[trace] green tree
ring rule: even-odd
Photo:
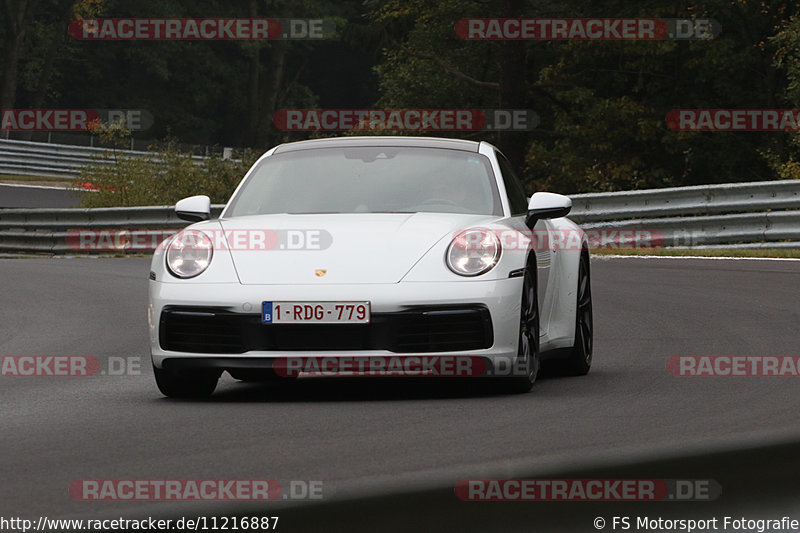
[[[398,36],[392,35],[377,70],[382,94],[380,105],[399,107],[417,106],[454,107],[533,107],[541,116],[541,125],[535,132],[471,135],[495,141],[522,169],[530,190],[549,189],[565,193],[715,182],[768,179],[774,176],[761,152],[768,149],[784,158],[784,134],[682,133],[667,130],[665,116],[673,108],[750,108],[782,106],[787,82],[774,65],[769,39],[798,8],[791,2],[712,0],[701,2],[650,2],[633,5],[613,0],[548,2],[538,1],[485,3],[477,1],[387,0],[370,4],[373,19],[395,28],[403,23],[410,29]],[[466,17],[504,17],[513,12],[518,17],[711,17],[722,23],[722,36],[711,41],[529,41],[525,42],[461,41],[452,29],[456,20]]]

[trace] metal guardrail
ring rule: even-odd
[[[691,217],[677,217],[600,222],[587,224],[581,226],[599,246],[608,248],[655,247],[700,247],[722,245],[734,247],[765,247],[760,243],[774,243],[782,247],[800,248],[800,210],[787,211]]]
[[[638,218],[656,218],[674,216],[694,216],[730,213],[762,212],[784,209],[800,209],[800,180],[775,181],[696,186],[603,193],[580,194],[571,196],[574,205],[569,217],[579,223]]]
[[[0,174],[31,176],[50,178],[72,178],[77,176],[84,167],[94,163],[110,163],[105,154],[113,153],[123,156],[131,157],[154,158],[154,152],[126,150],[115,150],[108,148],[86,147],[70,145],[41,143],[25,141],[9,140],[0,140]],[[203,161],[204,157],[194,155],[193,159],[197,162]]]
[[[569,216],[583,227],[599,244],[609,248],[643,246],[642,242],[649,238],[655,246],[679,247],[761,247],[768,246],[800,248],[800,180],[777,181],[711,185],[604,193],[581,194],[572,196],[573,208]]]
[[[43,144],[58,144],[79,147],[106,147],[105,143],[98,135],[85,131],[42,131],[38,132],[24,131],[6,131],[0,132],[0,138],[4,139],[25,141]],[[213,145],[182,143],[171,143],[180,151],[202,156],[220,155],[224,157],[225,152],[234,148]],[[154,145],[160,144],[161,139],[141,137],[138,133],[125,140],[125,149],[135,151],[147,151]]]
[[[74,209],[0,209],[0,252],[48,253],[63,254],[123,252],[141,253],[153,250],[162,239],[188,225],[186,221],[177,218],[172,205],[151,207]],[[212,205],[212,217],[218,217],[224,205]],[[92,237],[87,244],[81,240],[81,234]],[[136,246],[133,241],[138,238],[145,246]]]
[[[674,246],[787,247],[800,248],[800,180],[748,183],[575,195],[570,217],[585,229],[594,247],[618,248]],[[87,209],[0,209],[0,252],[96,253],[98,248],[82,249],[75,239],[75,231],[107,231],[118,239],[103,251],[147,251],[135,246],[125,246],[130,240],[119,241],[120,236],[142,235],[152,243],[167,230],[178,230],[188,224],[175,216],[173,207],[168,206],[150,207]],[[214,205],[213,216],[218,216],[224,206]]]

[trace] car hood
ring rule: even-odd
[[[496,220],[495,216],[440,213],[398,213],[370,214],[283,214],[238,217],[219,220],[241,284],[322,284],[395,283],[401,280],[432,246],[443,238],[450,239],[455,232]],[[247,246],[251,234],[266,234],[267,247]]]

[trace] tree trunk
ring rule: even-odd
[[[16,99],[16,95],[18,72],[19,51],[21,47],[21,38],[17,36],[10,36],[5,42],[3,47],[5,50],[2,77],[2,85],[0,88],[0,108],[5,109],[13,109]]]
[[[46,103],[46,97],[53,71],[55,62],[59,55],[60,50],[65,47],[68,36],[66,29],[72,18],[73,0],[62,0],[58,6],[60,13],[56,27],[51,27],[52,35],[45,52],[45,58],[34,88],[31,103],[31,108],[42,108]]]
[[[261,115],[260,94],[259,88],[260,84],[261,58],[261,46],[250,48],[248,79],[246,118],[246,122],[243,138],[239,140],[243,145],[250,146],[255,145],[259,121]],[[258,18],[258,0],[250,0],[249,7],[249,16],[252,18]]]
[[[6,39],[3,45],[4,52],[2,79],[0,83],[0,109],[10,109],[14,107],[16,100],[18,80],[18,65],[25,32],[37,0],[3,0],[3,22],[6,32]]]
[[[272,118],[278,103],[278,97],[283,79],[285,67],[285,62],[288,49],[288,42],[284,40],[272,41],[264,84],[262,88],[261,110],[258,130],[256,138],[256,147],[265,148],[274,139]]]
[[[501,48],[502,52],[500,82],[500,107],[505,110],[527,108],[527,97],[526,80],[525,41],[502,41]],[[527,142],[527,137],[524,132],[502,131],[498,133],[498,146],[521,175],[524,162]],[[524,11],[524,0],[505,0],[503,5],[505,17],[521,17]]]
[[[60,13],[58,20],[55,25],[50,28],[50,39],[47,45],[42,66],[38,74],[35,85],[32,89],[33,95],[30,102],[30,108],[35,109],[43,108],[47,104],[46,100],[51,78],[56,60],[59,56],[60,51],[66,46],[65,41],[68,35],[65,29],[69,23],[72,17],[73,0],[62,0],[58,6]],[[21,136],[22,140],[31,140],[33,132],[26,132]]]

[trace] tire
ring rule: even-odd
[[[538,301],[535,259],[533,259],[533,267],[529,264],[524,273],[520,317],[520,325],[517,360],[514,366],[514,376],[501,379],[504,385],[505,390],[512,393],[525,393],[530,391],[534,384],[541,368],[541,363],[539,345],[539,336],[540,330]],[[516,375],[520,369],[524,369],[524,375]]]
[[[564,361],[565,372],[572,376],[586,375],[592,366],[593,342],[593,330],[591,284],[589,257],[588,252],[582,252],[580,257],[579,268],[575,327],[575,339],[569,355]]]
[[[220,375],[220,371],[212,370],[183,370],[178,373],[165,369],[159,369],[153,366],[156,383],[162,394],[168,397],[175,398],[205,398],[211,396],[215,389]]]

